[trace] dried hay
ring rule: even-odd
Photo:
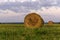
[[[38,28],[43,26],[44,24],[44,22],[41,16],[35,13],[31,13],[27,15],[26,16],[24,20],[24,23],[26,27],[33,28]]]
[[[50,25],[54,24],[54,22],[52,21],[48,21],[49,26]]]

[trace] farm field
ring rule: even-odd
[[[60,40],[60,24],[54,24],[50,26],[48,24],[44,24],[44,26],[40,28],[31,29],[29,28],[24,27],[24,24],[0,24],[0,40]]]

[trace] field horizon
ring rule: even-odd
[[[24,24],[24,22],[0,22],[0,24]],[[60,24],[60,22],[54,22],[54,24]],[[44,24],[48,24],[48,22],[44,22]]]

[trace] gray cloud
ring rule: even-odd
[[[19,15],[21,15],[22,14],[23,16],[14,16],[14,17],[8,17],[8,18],[0,18],[1,20],[0,20],[1,22],[4,22],[4,21],[9,22],[10,21],[10,22],[13,21],[13,22],[16,22],[17,21],[21,22],[21,21],[23,21],[24,17],[28,12],[31,12],[31,10],[36,10],[36,11],[39,10],[44,12],[45,9],[49,9],[50,10],[49,8],[51,8],[52,6],[55,6],[55,8],[59,7],[60,8],[59,6],[60,6],[60,1],[59,0],[38,0],[33,2],[29,2],[27,1],[22,3],[21,2],[10,2],[8,3],[7,1],[6,3],[0,4],[0,8],[1,10],[5,10],[7,9],[12,11],[15,12],[16,14],[21,13]],[[50,18],[51,18],[51,20],[54,20],[54,21],[59,21],[60,19],[58,17],[55,17],[55,19],[53,19],[54,18],[53,15],[48,15],[46,14],[46,16],[42,14],[42,16],[44,18],[45,21],[47,21],[50,20]],[[48,16],[51,16],[49,19]],[[51,14],[53,10],[51,11]],[[18,17],[21,19],[18,19]],[[50,13],[49,11],[48,13]],[[52,19],[51,17],[53,17]],[[2,20],[5,19],[5,20]],[[46,8],[44,9],[44,8]],[[44,8],[43,8],[44,7]],[[43,8],[43,9],[42,8]],[[58,12],[58,11],[57,11]],[[1,13],[0,13],[1,14]],[[22,14],[23,13],[23,14]],[[47,19],[46,19],[47,18]]]

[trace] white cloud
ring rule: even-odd
[[[4,17],[15,16],[19,15],[19,13],[16,13],[10,10],[0,10],[0,14],[1,18],[3,15]]]
[[[31,8],[29,13],[31,12],[35,12],[42,16],[45,21],[45,22],[50,20],[55,21],[59,21],[60,20],[59,16],[60,18],[60,7],[54,6],[52,6],[48,8],[44,7],[40,8],[42,9],[36,10],[31,10]],[[4,23],[5,22],[9,21],[7,22],[11,21],[9,22],[13,21],[11,22],[15,21],[13,22],[19,21],[19,22],[23,21],[25,15],[29,14],[28,13],[21,12],[17,13],[13,11],[6,9],[8,10],[0,10],[0,19],[1,19],[0,21],[3,22],[1,21],[2,19]],[[6,19],[7,21],[5,21]]]
[[[8,10],[0,10],[0,22],[23,22],[24,15],[26,14],[22,13],[17,13],[13,11],[6,9]]]
[[[15,0],[18,2],[24,2],[29,0]]]
[[[60,15],[60,7],[54,6],[50,7],[48,9],[44,7],[40,8],[43,10],[39,12],[41,12],[41,13],[53,15],[58,15],[56,16]]]
[[[42,9],[36,10],[30,10],[31,12],[35,12],[42,16],[45,21],[45,22],[51,20],[57,22],[59,22],[60,18],[59,19],[60,15],[60,7],[54,6],[52,6],[48,8],[44,7],[40,8]]]
[[[56,15],[56,16],[60,15],[60,7],[54,6],[52,6],[47,8],[45,7],[41,7],[41,9],[37,10],[30,10],[30,12],[36,12],[40,14],[41,13],[43,15]]]
[[[30,1],[34,2],[32,1],[38,1],[36,0],[0,0],[0,3],[5,2],[23,2],[21,3],[28,1],[29,2]]]
[[[38,1],[36,0],[31,0],[34,1]]]

